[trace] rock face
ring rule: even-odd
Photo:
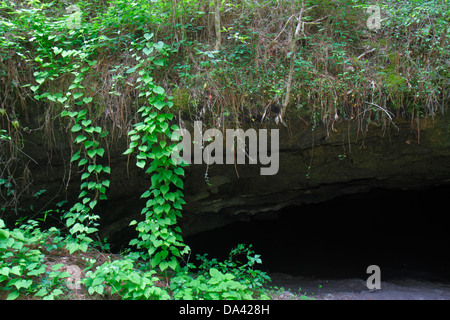
[[[329,200],[342,195],[363,192],[376,188],[414,189],[450,183],[450,117],[448,113],[431,119],[424,119],[412,129],[411,123],[400,119],[393,125],[384,128],[373,125],[363,133],[355,122],[336,122],[332,128],[317,126],[314,130],[300,122],[288,122],[288,127],[271,125],[266,129],[279,129],[279,169],[276,175],[260,176],[260,165],[191,165],[186,169],[185,186],[185,199],[187,203],[184,208],[182,226],[185,237],[238,220],[245,220],[254,215],[269,215],[284,208]],[[102,220],[101,236],[109,236],[109,241],[114,242],[134,236],[134,229],[127,224],[132,220],[138,219],[144,204],[140,196],[146,189],[150,180],[135,164],[134,160],[121,155],[126,148],[126,140],[122,139],[107,147],[108,158],[112,171],[110,179],[111,187],[108,193],[108,200],[97,206]],[[42,152],[39,139],[30,136],[26,140],[32,142],[24,149],[38,164],[29,163],[36,190],[46,189],[49,196],[59,195],[51,200],[55,203],[64,199],[77,200],[80,173],[69,167],[70,147],[62,142],[57,145],[57,152],[48,166],[48,154]],[[70,185],[66,185],[71,170]]]
[[[279,172],[272,176],[260,176],[258,167],[253,165],[237,166],[237,170],[231,165],[213,165],[208,168],[209,186],[205,181],[204,175],[207,167],[192,167],[186,180],[186,199],[188,203],[185,208],[184,221],[186,234],[196,232],[237,219],[245,219],[250,215],[276,212],[286,207],[325,201],[342,195],[369,191],[374,188],[393,188],[406,189],[423,188],[434,185],[450,183],[450,122],[448,117],[421,122],[420,138],[416,130],[412,130],[409,123],[397,124],[398,129],[391,127],[384,131],[382,128],[372,128],[364,135],[359,131],[356,124],[342,123],[334,127],[333,133],[329,136],[325,127],[317,128],[313,131],[309,128],[291,124],[288,128],[280,128]]]

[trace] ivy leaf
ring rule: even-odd
[[[97,154],[97,150],[95,149],[91,149],[87,151],[88,156],[91,158],[92,158]]]
[[[158,215],[164,211],[162,207],[160,206],[158,206],[154,208],[154,213]]]
[[[164,197],[165,199],[170,201],[173,202],[175,201],[175,197],[176,197],[174,193],[168,193],[164,195]]]
[[[82,128],[79,124],[75,124],[72,128],[71,131],[73,132],[77,132],[81,130]]]
[[[179,177],[175,176],[172,176],[176,178],[172,178],[172,181],[175,185],[176,186],[181,189],[183,189],[183,182]]]
[[[137,166],[143,169],[145,166],[146,163],[143,159],[142,161],[138,161],[136,164]]]
[[[10,233],[6,230],[4,230],[0,229],[0,239],[5,239],[9,238]]]
[[[90,125],[92,122],[92,120],[83,120],[82,123],[82,125],[86,127]]]
[[[81,135],[80,135],[76,137],[74,141],[74,142],[78,144],[79,143],[84,142],[82,141],[86,140],[86,137]]]
[[[165,91],[164,88],[163,88],[159,86],[158,86],[154,88],[153,87],[153,92],[157,94],[161,94],[160,95],[164,94]]]
[[[169,186],[165,185],[162,185],[160,189],[163,195],[165,195],[169,190]]]
[[[184,169],[179,167],[175,169],[174,172],[176,175],[180,176],[184,176]]]
[[[37,297],[42,297],[46,295],[47,295],[47,290],[45,288],[41,288],[35,295]]]
[[[136,68],[134,67],[130,68],[125,72],[129,74],[130,73],[132,73],[136,71]]]
[[[96,207],[97,202],[98,201],[94,200],[89,203],[89,207],[92,209],[94,209],[95,205]]]
[[[96,153],[101,157],[103,157],[105,151],[104,148],[100,148],[96,150]]]
[[[82,95],[83,97],[83,93],[74,93],[74,97],[73,95],[74,99],[77,99],[81,97]]]
[[[150,197],[151,193],[151,191],[149,190],[145,191],[141,196],[141,198],[146,198]]]
[[[159,110],[161,110],[166,104],[162,101],[159,100],[155,102],[154,101],[153,106]]]
[[[87,195],[87,191],[84,191],[80,192],[80,193],[78,197],[79,199],[83,198]]]
[[[168,265],[171,269],[176,270],[176,269],[178,265],[178,263],[175,257],[171,257],[173,258],[168,262]]]
[[[153,51],[153,47],[149,48],[147,48],[147,47],[143,49],[144,55],[145,53],[148,57]]]
[[[164,59],[157,59],[159,60],[155,60],[154,63],[155,65],[160,66],[164,66],[165,62],[164,64]]]
[[[53,47],[52,49],[53,49],[55,55],[61,54],[60,53],[64,50],[61,48]]]
[[[71,162],[73,162],[79,159],[80,157],[80,151],[77,151],[72,157],[70,161]]]
[[[94,143],[93,141],[85,141],[84,145],[86,149],[92,148],[91,147],[95,144]]]
[[[58,99],[57,97],[57,101],[61,103],[64,103],[67,99],[67,97],[59,97]]]
[[[19,298],[19,292],[17,291],[12,291],[8,296],[6,299],[7,300],[15,300],[18,296]]]
[[[58,270],[65,265],[62,263],[57,264],[53,265],[51,269],[53,270],[51,271],[54,271]]]
[[[132,150],[134,149],[131,148],[127,149],[124,153],[123,151],[123,155],[127,155],[132,153],[134,151]]]

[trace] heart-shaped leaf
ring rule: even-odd
[[[163,90],[165,89],[159,86],[158,86],[154,88],[153,87],[153,92],[157,94],[164,94],[165,91]]]
[[[77,132],[81,130],[82,129],[80,125],[79,124],[75,124],[72,128],[71,131],[73,132]]]
[[[148,49],[147,47],[143,49],[144,54],[148,55],[147,56],[151,54],[153,51],[153,47],[149,48]]]
[[[63,50],[62,48],[53,47],[53,50],[55,54],[56,55],[60,54]]]
[[[143,168],[144,168],[144,167],[146,163],[143,159],[142,161],[138,161],[136,164],[138,167]]]
[[[67,100],[67,97],[61,97],[57,99],[58,102],[63,103]]]
[[[91,120],[83,120],[82,123],[82,125],[86,127],[90,125],[92,122]]]
[[[88,103],[89,103],[94,99],[91,97],[86,97],[88,98],[83,98],[83,102],[87,104]]]

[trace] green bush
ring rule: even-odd
[[[64,287],[64,279],[70,276],[70,273],[58,271],[64,264],[55,264],[49,271],[44,261],[44,251],[53,249],[58,246],[59,235],[59,231],[54,228],[42,233],[37,227],[37,221],[30,221],[18,228],[11,230],[7,229],[2,219],[0,219],[0,288],[8,293],[7,300],[13,300],[17,298],[21,295],[32,295],[46,299],[53,299],[63,294]],[[48,241],[51,237],[53,241]]]
[[[173,292],[174,299],[203,299],[207,300],[230,299],[242,300],[257,299],[268,299],[268,296],[264,294],[263,286],[266,282],[270,281],[270,277],[264,272],[254,269],[254,265],[262,262],[259,255],[255,254],[251,249],[251,245],[247,246],[240,244],[230,252],[229,258],[221,262],[216,259],[207,260],[207,254],[201,255],[197,255],[197,259],[202,262],[195,273],[190,270],[195,268],[193,265],[189,264],[172,279],[170,287]],[[244,261],[238,260],[243,257]]]
[[[131,254],[120,259],[105,263],[97,268],[95,271],[88,271],[85,278],[82,281],[88,291],[88,293],[92,295],[96,293],[102,295],[107,293],[112,296],[117,295],[124,300],[147,300],[152,299],[163,300],[171,298],[166,290],[155,285],[159,278],[155,276],[156,271],[152,270],[143,271],[136,267],[136,255]]]

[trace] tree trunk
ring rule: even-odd
[[[215,12],[214,17],[215,15],[215,30],[216,36],[215,49],[213,50],[217,51],[220,49],[221,43],[221,21],[220,12],[221,0],[216,0],[214,1],[215,9],[214,7]]]
[[[302,19],[303,13],[305,9],[304,0],[302,0],[300,13],[299,13],[297,18],[298,22],[295,31],[291,32],[290,47],[290,68],[289,72],[285,98],[282,105],[282,109],[276,120],[276,121],[281,123],[286,126],[286,125],[283,119],[285,115],[288,104],[289,106],[290,100],[291,90],[292,84],[292,80],[294,72],[294,65],[296,54],[296,41],[302,29],[303,22]]]

